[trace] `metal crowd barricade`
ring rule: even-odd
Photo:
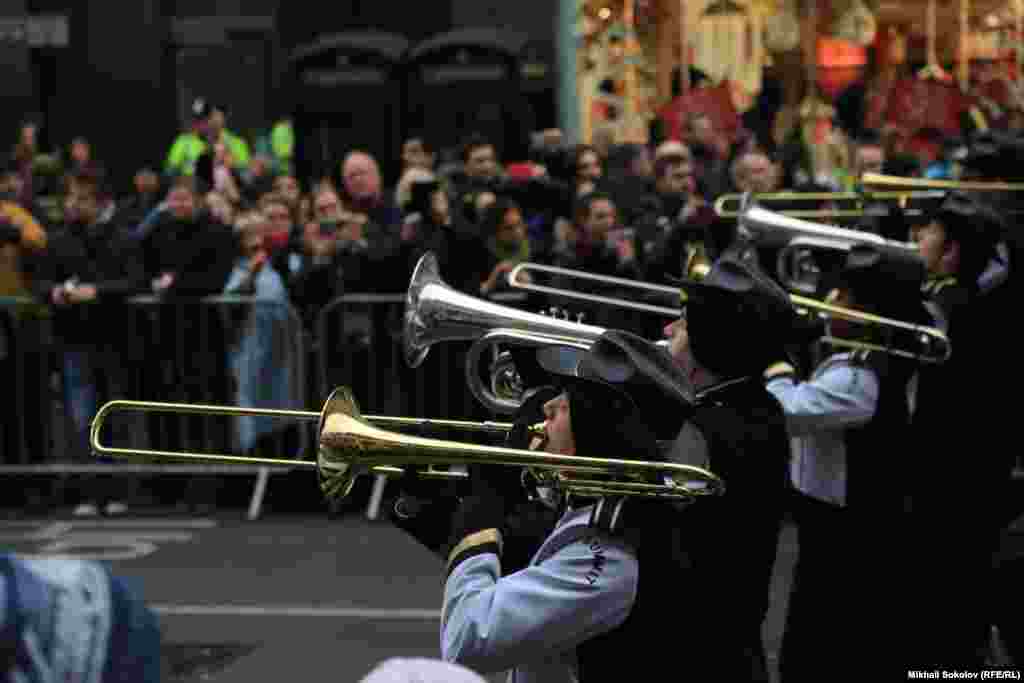
[[[397,294],[352,293],[339,296],[321,309],[315,321],[315,355],[317,360],[319,401],[324,401],[333,389],[341,385],[351,387],[364,413],[447,419],[488,420],[497,417],[484,409],[469,392],[464,377],[464,358],[471,342],[452,342],[436,345],[419,369],[406,368],[402,350],[402,336],[405,296]],[[386,480],[381,476],[376,478],[367,504],[367,517],[375,520]],[[500,293],[490,299],[509,306],[524,306],[529,298],[523,293]]]
[[[262,298],[227,295],[169,302],[150,296],[132,297],[124,307],[125,332],[115,338],[119,377],[117,394],[107,398],[305,409],[308,374],[306,359],[308,342],[299,315],[289,303]],[[43,387],[50,404],[46,410],[25,412],[25,417],[46,425],[64,426],[64,438],[55,439],[48,427],[49,447],[35,453],[20,445],[17,458],[6,452],[0,473],[72,475],[77,474],[238,474],[257,475],[247,511],[251,520],[259,517],[270,473],[286,470],[262,467],[211,467],[142,463],[99,464],[61,447],[76,443],[67,405],[55,399],[51,376],[58,376],[65,348],[51,343],[38,345],[46,357],[41,377],[24,378],[26,363],[10,361],[22,358],[24,317],[11,314],[30,304],[30,300],[1,300],[6,347],[9,356],[4,367],[14,374],[14,387],[20,404],[30,387]],[[113,442],[128,447],[215,452],[241,453],[256,448],[276,457],[306,458],[310,441],[307,423],[279,419],[239,417],[220,418],[220,425],[196,424],[206,418],[161,415],[110,428],[113,434],[129,435],[130,443]],[[4,423],[5,444],[10,431]]]
[[[0,384],[13,399],[0,420],[0,454],[3,464],[26,465],[48,461],[60,442],[55,432],[60,426],[54,418],[54,342],[49,311],[45,306],[28,297],[0,297]]]
[[[176,337],[170,347],[177,357],[157,359],[162,365],[156,384],[177,391],[184,402],[217,403],[250,407],[304,410],[307,392],[306,343],[301,317],[290,303],[258,297],[219,294],[196,301],[170,302],[152,296],[134,297],[130,304],[147,308],[155,327],[156,339],[166,340],[169,331]],[[176,432],[189,444],[191,431],[200,433],[204,452],[222,452],[225,444],[232,453],[253,452],[279,458],[307,458],[310,441],[308,425],[302,421],[242,416],[227,418],[212,430],[191,428],[188,423],[196,420],[195,416],[175,416]],[[238,473],[257,474],[249,505],[249,519],[259,517],[271,469],[266,467],[238,468]],[[195,367],[196,358],[185,355],[197,349],[206,367]],[[187,338],[190,332],[197,334],[206,345]],[[157,396],[151,400],[172,401],[172,396]],[[219,418],[199,418],[203,423],[216,423]],[[168,322],[172,323],[173,331],[159,329]],[[190,313],[194,316],[187,322],[179,316]],[[168,436],[151,430],[150,437]],[[175,385],[182,379],[190,385],[185,387]],[[212,370],[213,387],[206,383]],[[169,307],[175,314],[169,318],[166,313]],[[229,468],[217,472],[233,473]],[[209,315],[215,309],[217,316]]]

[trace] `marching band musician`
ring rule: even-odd
[[[573,496],[562,504],[565,512],[527,569],[503,574],[503,539],[499,529],[512,481],[478,470],[474,475],[474,492],[460,504],[448,567],[442,624],[443,657],[489,673],[515,666],[511,681],[569,680],[573,672],[584,683],[618,671],[623,651],[653,660],[683,643],[698,656],[687,661],[686,670],[696,680],[768,681],[761,636],[781,520],[788,444],[780,405],[762,386],[760,373],[779,352],[793,316],[788,301],[738,261],[717,264],[703,283],[683,283],[689,317],[670,326],[672,356],[706,392],[666,459],[721,470],[729,490],[722,496],[700,501],[683,512],[670,503],[608,497],[590,501]],[[564,378],[565,394],[546,404],[547,452],[658,460],[664,458],[644,414],[624,390],[598,377]],[[758,333],[765,344],[748,349],[743,334]],[[679,609],[690,615],[681,625]],[[702,588],[681,594],[687,585]],[[722,609],[725,594],[731,607]]]
[[[455,517],[445,585],[441,635],[442,658],[487,674],[513,668],[510,681],[569,681],[575,676],[584,682],[594,675],[578,657],[587,642],[624,624],[638,600],[639,566],[636,549],[618,532],[617,504],[568,508],[553,532],[545,540],[530,566],[511,574],[502,574],[503,539],[500,530],[514,492],[520,485],[519,472],[473,467],[473,492],[461,501]],[[606,454],[614,458],[652,460],[659,458],[657,442],[627,395],[607,384],[590,380],[567,381],[568,389],[544,405],[546,437],[543,447],[548,453],[590,455]],[[666,517],[665,530],[673,526]]]
[[[999,216],[969,195],[955,191],[914,235],[931,276],[923,289],[934,316],[951,341],[953,354],[944,365],[920,369],[913,422],[918,449],[926,456],[919,467],[914,498],[915,523],[920,541],[921,572],[929,582],[918,611],[920,618],[919,659],[927,665],[971,666],[983,663],[993,615],[989,611],[997,600],[992,591],[991,563],[1001,529],[1010,520],[1007,511],[1015,453],[1012,449],[978,450],[977,435],[996,434],[1005,428],[1013,406],[976,399],[985,396],[992,378],[1011,370],[1014,356],[998,353],[1005,344],[993,330],[995,309],[986,305],[995,292],[982,293],[979,278],[993,260],[1001,226]],[[956,429],[955,425],[970,425],[970,431]]]
[[[672,357],[683,370],[697,397],[692,417],[681,430],[669,458],[707,467],[724,479],[727,489],[723,496],[699,503],[687,512],[683,559],[691,564],[680,580],[702,586],[700,596],[689,595],[687,603],[697,617],[685,634],[694,651],[707,653],[691,668],[695,680],[769,681],[761,628],[770,604],[771,582],[785,505],[785,469],[790,450],[781,404],[762,386],[761,375],[804,330],[799,327],[788,296],[761,272],[754,261],[744,261],[730,254],[720,257],[702,282],[680,282],[685,314],[665,329]],[[728,593],[729,610],[716,604]]]
[[[999,257],[992,260],[979,279],[979,289],[983,296],[981,300],[984,310],[980,314],[983,319],[996,320],[1019,304],[1023,280],[1019,277],[1024,255],[1024,241],[1017,230],[1003,232],[1003,239],[995,246]],[[987,132],[978,135],[972,142],[969,152],[961,162],[963,178],[988,181],[1021,182],[1024,178],[1024,143],[1019,130],[1012,134]],[[1019,578],[1024,558],[1010,552],[999,552],[996,563],[997,569],[993,592],[1000,595],[994,620],[1005,648],[1015,662],[1024,661],[1024,616],[1017,607],[1020,600]],[[992,335],[987,357],[1000,364],[994,371],[1006,376],[1020,375],[1021,361],[1013,335]],[[991,205],[1005,223],[1016,224],[1021,211],[1019,192],[999,193]],[[1016,419],[1015,406],[1009,401],[991,407],[1003,415],[989,414],[990,425],[1010,425]],[[1019,504],[1013,507],[1014,496],[1008,494],[1006,510],[1001,521],[1007,523],[1021,514]]]
[[[792,367],[784,362],[773,365],[765,374],[768,389],[783,404],[793,445],[790,476],[794,490],[791,511],[798,535],[799,555],[794,575],[780,657],[780,674],[782,682],[821,680],[821,667],[842,668],[850,680],[883,679],[905,653],[892,652],[899,620],[908,613],[897,607],[905,595],[898,552],[905,538],[909,420],[907,387],[914,370],[911,362],[874,351],[837,351],[824,359],[806,381],[799,381]],[[923,277],[922,268],[904,268],[885,261],[873,248],[858,246],[850,250],[829,296],[829,303],[893,319],[923,324],[928,318],[917,294]],[[829,321],[830,336],[884,345],[880,329],[859,330],[841,319]],[[867,653],[861,650],[865,640],[859,628],[869,618],[875,630]],[[870,676],[856,667],[869,664],[876,675]]]

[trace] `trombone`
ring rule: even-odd
[[[741,212],[737,230],[740,239],[760,247],[779,248],[776,267],[780,282],[788,289],[805,292],[813,292],[816,288],[800,285],[800,278],[790,272],[791,268],[798,270],[806,264],[794,258],[794,252],[820,250],[827,250],[847,252],[857,245],[869,245],[890,260],[919,269],[923,274],[925,267],[919,248],[915,243],[889,240],[873,233],[829,226],[799,219],[780,212],[770,211],[758,206],[749,206]]]
[[[860,182],[863,187],[905,188],[903,192],[895,191],[903,194],[915,190],[936,190],[951,191],[955,190],[972,191],[1024,191],[1024,183],[1012,183],[992,181],[975,181],[913,178],[872,173],[864,173],[861,177]]]
[[[913,199],[940,200],[946,193],[936,190],[909,189],[902,191],[886,191],[866,193],[850,192],[783,192],[756,194],[750,197],[759,204],[770,204],[776,202],[790,204],[801,201],[812,202],[852,202],[859,203],[882,200],[890,201],[897,200],[901,206]],[[778,212],[783,215],[801,218],[852,218],[864,216],[864,210],[860,206],[852,209],[785,209]],[[743,215],[748,195],[737,193],[720,195],[713,204],[717,216],[725,218],[737,218]],[[920,215],[920,210],[910,209],[905,212],[909,215]]]
[[[339,502],[349,495],[361,474],[382,474],[390,477],[405,476],[407,466],[427,465],[429,469],[415,474],[434,479],[466,479],[466,473],[433,469],[439,466],[482,464],[526,467],[540,484],[557,488],[566,493],[590,496],[614,495],[664,499],[691,502],[701,496],[723,494],[725,482],[707,469],[675,463],[563,455],[414,436],[384,429],[378,425],[456,428],[460,430],[497,433],[510,431],[514,425],[488,422],[478,423],[458,421],[362,415],[348,387],[339,387],[332,392],[319,413],[300,411],[116,400],[102,406],[91,424],[90,444],[96,456],[157,458],[167,460],[286,466],[317,471],[323,496],[330,502]],[[318,422],[319,447],[316,461],[124,448],[104,445],[99,438],[108,416],[121,411],[179,413],[218,416],[256,415]],[[545,423],[528,426],[529,433],[544,440]]]
[[[802,316],[813,315],[826,321],[832,319],[911,333],[921,348],[916,351],[863,341],[847,339],[826,335],[819,340],[833,346],[861,350],[874,350],[930,364],[942,364],[950,357],[952,350],[948,337],[939,329],[892,319],[825,303],[813,298],[792,294],[788,294],[797,314]],[[510,286],[520,289],[587,301],[596,301],[629,309],[650,311],[651,306],[626,299],[591,295],[571,289],[564,289],[535,284],[520,277],[524,273],[535,272],[631,288],[679,298],[679,288],[527,262],[516,265],[507,275]],[[658,307],[660,312],[672,317],[680,317],[683,311],[679,308]]]

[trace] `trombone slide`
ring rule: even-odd
[[[1024,191],[1024,183],[1012,183],[992,181],[976,181],[912,178],[873,173],[866,173],[861,176],[860,182],[863,187],[890,187],[905,188],[909,190],[943,190],[950,191],[954,190],[971,191],[1001,191],[1005,192],[1018,191]]]

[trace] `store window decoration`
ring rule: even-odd
[[[800,43],[800,21],[795,5],[795,0],[781,0],[765,18],[764,25],[764,45],[767,51],[774,53],[788,52],[797,48]]]
[[[656,108],[657,1],[653,0],[634,0],[632,25],[627,21],[625,3],[620,0],[581,1],[578,5],[577,31],[580,69],[578,84],[585,119],[583,129],[591,136],[607,136],[617,141],[624,141],[633,131],[646,130]],[[635,78],[632,101],[627,101],[627,68],[631,68]]]

